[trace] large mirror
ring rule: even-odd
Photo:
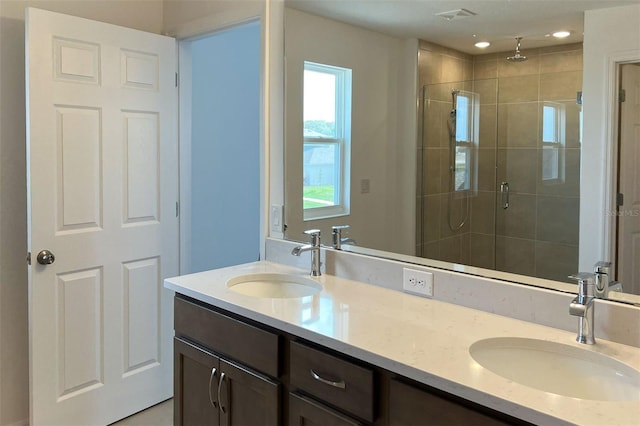
[[[575,292],[568,276],[578,271],[580,246],[580,173],[582,150],[583,13],[593,2],[555,2],[542,9],[539,2],[470,2],[467,9],[455,9],[459,1],[399,1],[389,2],[285,0],[285,207],[286,239],[302,241],[304,229],[321,228],[325,245],[332,244],[332,226],[349,225],[342,232],[342,249],[392,258],[402,255],[413,262]],[[603,297],[640,304],[640,283],[622,281],[637,259],[623,259],[602,270],[613,284]],[[640,69],[637,63],[619,66],[622,81]],[[626,173],[623,161],[612,164],[617,181]],[[483,49],[473,46],[476,41],[489,41],[491,45]],[[553,31],[568,30],[564,38],[553,37]],[[616,2],[616,6],[638,2]]]

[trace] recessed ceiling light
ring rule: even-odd
[[[475,42],[475,46],[482,49],[487,48],[489,45],[490,47],[490,42],[485,41],[481,41],[476,43]]]
[[[565,38],[571,35],[571,32],[569,31],[556,31],[558,32],[554,32],[552,35],[557,38]]]

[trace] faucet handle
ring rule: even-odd
[[[304,234],[309,235],[311,238],[311,244],[314,246],[320,246],[320,241],[321,231],[318,229],[309,229],[311,230],[306,230],[305,229]]]
[[[605,261],[600,261],[595,263],[594,268],[596,291],[595,290],[596,297],[602,298],[606,298],[607,296],[611,278],[609,274],[610,274],[611,262]]]
[[[338,250],[341,249],[342,239],[342,231],[350,228],[350,226],[348,225],[333,225],[332,228],[333,247]]]
[[[608,274],[612,265],[612,263],[607,261],[599,261],[595,263],[594,268],[594,273],[599,274]]]
[[[594,297],[595,275],[596,274],[584,272],[580,272],[569,276],[570,279],[577,280],[578,284],[578,297]]]
[[[574,280],[577,280],[578,282],[583,281],[589,281],[589,280],[593,281],[594,277],[594,274],[589,272],[578,272],[567,277]]]

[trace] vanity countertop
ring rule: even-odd
[[[227,287],[226,281],[241,274],[267,272],[293,273],[308,277],[307,271],[271,262],[262,261],[166,279],[166,288],[343,353],[401,375],[526,421],[537,424],[640,425],[640,401],[604,401],[582,400],[548,393],[513,382],[495,374],[476,363],[469,353],[469,347],[478,340],[494,337],[521,337],[552,341],[608,355],[640,371],[640,349],[600,339],[592,346],[578,344],[573,333],[362,283],[329,275],[312,278],[324,286],[320,293],[302,298],[282,299],[260,298],[238,294]]]

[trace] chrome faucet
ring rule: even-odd
[[[333,225],[332,228],[332,234],[333,248],[339,250],[341,249],[342,244],[354,244],[356,243],[355,239],[342,237],[342,232],[351,227],[348,225]]]
[[[610,280],[610,276],[611,262],[601,261],[596,263],[594,267],[595,283],[595,297],[600,298],[607,298],[610,291],[614,291],[623,292],[622,285],[620,282]]]
[[[308,244],[294,247],[291,253],[296,256],[300,256],[304,252],[311,251],[311,276],[320,276],[321,274],[320,265],[321,267],[320,256],[320,230],[315,229],[303,231],[303,232],[311,237],[311,244]]]
[[[568,277],[578,281],[578,293],[576,298],[570,303],[569,314],[579,317],[579,325],[578,334],[576,339],[579,343],[588,344],[595,344],[594,329],[594,301],[595,275],[591,273],[579,273]]]

